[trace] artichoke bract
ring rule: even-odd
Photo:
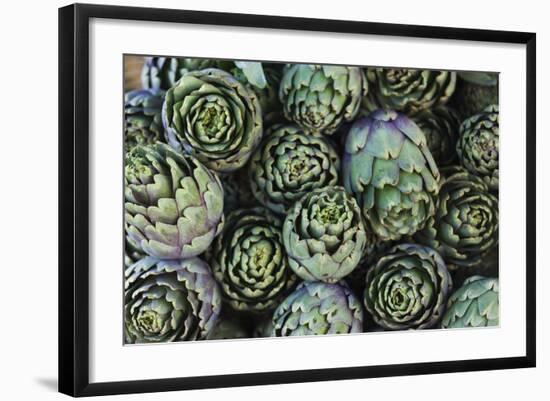
[[[498,105],[491,105],[480,113],[466,119],[460,126],[460,138],[457,144],[457,151],[460,162],[469,172],[482,178],[491,190],[498,191],[499,183],[499,109]]]
[[[463,285],[455,292],[451,296],[448,301],[447,310],[441,322],[441,328],[457,328],[476,327],[499,326],[499,282],[498,278],[488,278],[480,276],[472,276],[464,281]]]
[[[124,140],[126,151],[137,145],[144,145],[153,144],[159,141],[164,141],[164,131],[161,113],[165,92],[158,89],[146,89],[142,90],[134,90],[126,93],[124,102],[125,134]]]
[[[208,167],[219,172],[231,172],[244,165],[261,140],[263,127],[262,123],[261,108],[256,94],[237,80],[230,74],[220,69],[211,68],[187,73],[166,93],[162,113],[167,143],[176,149],[194,155]]]
[[[190,341],[205,338],[215,325],[221,310],[221,293],[206,263],[197,257],[184,260],[161,260],[151,257],[146,257],[125,270],[125,290],[124,294],[125,304],[125,343],[144,343]]]
[[[450,166],[442,169],[443,178],[437,210],[434,216],[430,218],[424,229],[418,232],[414,236],[415,241],[436,249],[445,259],[450,269],[461,267],[470,268],[480,265],[484,258],[498,243],[499,218],[498,199],[490,193],[486,184],[478,177],[457,166]]]
[[[426,136],[428,147],[434,159],[439,167],[452,164],[456,158],[456,145],[459,135],[459,127],[461,122],[456,112],[452,109],[444,106],[440,106],[433,109],[424,110],[420,112],[413,117],[413,121],[416,123]]]
[[[251,159],[249,172],[251,190],[257,200],[274,212],[281,214],[286,213],[291,206],[305,194],[317,188],[338,184],[338,173],[340,165],[339,157],[333,147],[321,137],[306,133],[301,129],[293,125],[275,126],[266,137],[261,145],[255,152]]]
[[[307,131],[329,135],[335,132],[342,123],[352,120],[358,113],[361,100],[367,90],[366,81],[360,68],[356,67],[321,65],[292,64],[285,67],[279,90],[279,96],[282,103],[285,115],[288,120],[293,121]]]
[[[436,198],[439,190],[439,173],[435,162],[428,148],[425,135],[415,123],[404,115],[394,111],[378,110],[363,118],[356,120],[347,135],[342,165],[342,176],[344,185],[347,191],[355,196],[364,216],[377,236],[382,240],[396,240],[405,235],[410,235],[422,228],[429,217],[435,213]]]
[[[367,271],[364,297],[365,307],[378,325],[386,329],[394,330],[431,328],[438,323],[444,312],[447,300],[452,287],[452,279],[441,256],[434,249],[414,244],[402,244],[394,247]]]
[[[219,178],[194,157],[177,153],[167,145],[159,143],[155,145],[135,147],[126,154],[125,169],[125,213],[126,239],[139,251],[162,259],[177,259],[197,256],[206,250],[223,226],[223,191]]]
[[[332,284],[320,282],[303,282],[276,309],[273,316],[273,327],[272,336],[282,337],[289,336],[359,333],[363,330],[363,313],[361,304],[345,284]]]
[[[283,224],[283,241],[288,257],[289,264],[292,270],[301,278],[308,281],[322,281],[332,283],[337,282],[355,269],[362,257],[367,243],[367,235],[356,200],[341,187],[327,187],[311,191],[298,201],[289,211]],[[374,237],[369,233],[371,241]]]
[[[186,72],[196,70],[213,67],[216,65],[216,60],[206,59],[187,58],[167,57],[145,57],[144,63],[141,74],[141,79],[143,88],[162,89],[166,90],[173,86]]]
[[[225,301],[236,311],[251,312],[261,312],[274,308],[287,291],[295,283],[295,277],[289,268],[281,237],[281,221],[267,209],[259,207],[244,209],[239,209],[232,212],[227,217],[224,229],[215,242],[209,254],[209,258],[216,280],[220,283]]]
[[[379,108],[396,110],[410,115],[429,108],[446,104],[455,90],[456,84],[456,72],[447,71],[384,68],[366,68],[369,92],[362,100],[362,107],[365,112],[369,113]]]

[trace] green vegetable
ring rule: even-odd
[[[312,335],[358,333],[362,332],[363,320],[363,313],[361,304],[345,284],[331,284],[319,282],[303,282],[276,309],[273,316],[273,329],[272,336],[289,336]]]
[[[164,139],[164,131],[162,123],[161,111],[164,98],[164,91],[157,89],[147,89],[145,90],[134,90],[126,93],[124,106],[125,128],[125,149],[128,150],[137,145],[144,145],[153,144]]]
[[[317,188],[338,184],[338,172],[340,165],[339,157],[333,147],[320,136],[305,133],[299,128],[293,125],[281,125],[273,128],[266,137],[251,159],[249,171],[251,190],[257,200],[262,204],[277,213],[285,214],[293,204],[305,194]]]
[[[437,324],[445,311],[445,304],[452,288],[452,279],[441,256],[434,249],[414,244],[402,244],[394,247],[367,271],[364,297],[365,307],[377,324],[386,329],[394,330],[430,328]]]
[[[435,162],[428,148],[425,135],[415,123],[404,115],[391,110],[377,110],[368,117],[357,119],[347,135],[342,163],[342,175],[344,185],[347,191],[355,196],[364,216],[377,236],[382,240],[396,240],[405,235],[410,235],[422,228],[430,216],[434,215],[437,195],[439,190],[439,173]]]
[[[288,256],[289,264],[292,269],[300,278],[310,281],[322,281],[332,283],[337,282],[355,269],[363,255],[364,250],[367,244],[367,234],[362,219],[360,210],[354,198],[341,187],[326,187],[311,191],[293,205],[288,213],[283,225],[283,240]],[[369,231],[369,240],[373,242],[373,237]]]
[[[281,237],[280,220],[264,208],[260,207],[245,209],[238,209],[229,214],[223,231],[215,241],[213,247],[209,253],[209,258],[214,274],[222,289],[226,301],[235,311],[256,312],[261,312],[274,308],[287,291],[295,283],[295,278],[289,268]]]
[[[413,120],[425,134],[428,147],[438,167],[453,164],[456,158],[456,145],[458,137],[460,122],[458,115],[453,109],[443,106],[431,109],[423,110],[413,117]]]
[[[142,84],[143,88],[160,89],[166,90],[173,86],[186,72],[208,68],[216,66],[217,60],[190,58],[164,57],[145,57],[141,75]]]
[[[159,143],[155,145],[135,147],[126,154],[125,167],[125,212],[126,238],[136,250],[162,259],[177,259],[197,256],[206,250],[223,226],[223,191],[218,177],[192,156],[177,153],[167,145]]]
[[[151,257],[146,257],[125,270],[125,289],[124,296],[125,302],[124,319],[126,343],[146,343],[184,341],[190,341],[205,338],[213,328],[219,315],[221,306],[221,294],[207,264],[198,258],[193,258],[182,260],[161,260]]]
[[[460,138],[457,144],[457,150],[459,161],[469,172],[482,178],[491,190],[498,191],[499,183],[499,109],[498,105],[492,105],[487,107],[484,111],[465,120],[460,127]]]
[[[212,68],[186,73],[172,88],[167,91],[162,115],[168,143],[177,150],[181,150],[195,156],[208,167],[219,172],[231,172],[242,167],[260,142],[262,135],[262,122],[261,109],[256,94],[238,81],[230,74],[222,70]]]
[[[418,232],[414,237],[416,241],[436,249],[445,259],[451,269],[455,269],[459,267],[469,268],[479,266],[483,259],[498,243],[499,214],[498,199],[489,193],[487,185],[478,177],[457,166],[452,166],[442,169],[443,178],[437,210],[434,216],[430,218],[424,229]]]
[[[335,132],[342,123],[350,121],[357,115],[362,97],[367,91],[366,81],[360,68],[356,67],[298,64],[290,64],[285,68],[280,86],[279,95],[287,119],[293,121],[307,131],[329,135]]]
[[[465,280],[464,284],[455,292],[451,296],[448,301],[447,311],[443,317],[441,324],[441,328],[457,328],[474,327],[499,326],[499,282],[498,278],[487,278],[480,276],[473,276]]]
[[[445,105],[455,91],[456,81],[456,73],[449,71],[385,68],[366,68],[366,72],[369,88],[368,95],[363,98],[362,107],[367,114],[379,108],[396,110],[410,115],[429,108]]]

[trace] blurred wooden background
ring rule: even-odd
[[[124,55],[124,92],[131,90],[141,88],[141,71],[143,64],[144,57],[140,56],[130,56]]]

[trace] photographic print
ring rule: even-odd
[[[124,344],[137,344],[272,337],[345,334],[408,330],[480,328],[499,325],[499,74],[495,72],[435,70],[388,66],[355,66],[128,55],[124,55],[124,228],[125,235],[124,284]]]

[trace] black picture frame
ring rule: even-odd
[[[395,376],[535,367],[536,362],[536,206],[535,202],[536,85],[536,34],[532,33],[347,21],[148,8],[74,4],[59,9],[59,391],[72,396],[87,396],[227,387]],[[113,382],[89,383],[89,293],[88,289],[89,271],[89,198],[88,99],[89,23],[91,18],[169,22],[213,25],[362,34],[524,44],[526,48],[527,157],[526,264],[526,355],[515,357],[390,365],[254,373]]]

